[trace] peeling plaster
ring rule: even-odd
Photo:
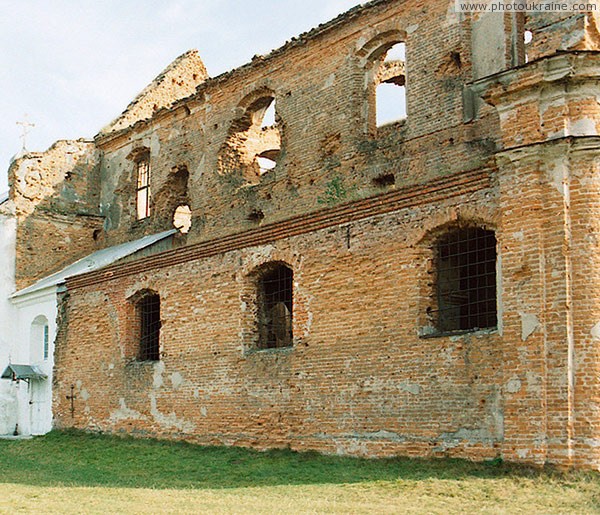
[[[146,418],[140,413],[127,407],[124,398],[120,398],[119,401],[120,408],[111,412],[109,419],[111,423],[115,423],[120,421],[129,419],[138,420],[143,420]]]
[[[180,373],[176,372],[172,374],[171,374],[170,378],[173,388],[176,389],[180,387],[183,384],[184,380],[183,376]]]
[[[496,440],[487,429],[479,429],[461,428],[456,431],[451,433],[443,433],[439,435],[439,445],[433,450],[438,451],[444,451],[459,446],[464,441],[472,443],[488,443]]]
[[[158,157],[160,154],[160,150],[161,146],[160,141],[160,137],[158,133],[153,133],[151,137],[151,141],[149,145],[148,145],[151,150],[150,150],[152,158],[153,157]]]
[[[329,88],[333,86],[335,82],[336,76],[333,72],[327,79],[324,84],[324,88]]]
[[[563,129],[549,133],[547,139],[549,140],[558,139],[562,138],[566,136],[566,129],[563,128]]]
[[[356,43],[356,50],[359,50],[364,47],[368,40],[369,39],[365,36],[360,36],[362,37],[359,37]]]
[[[522,341],[526,341],[536,330],[540,325],[538,317],[534,314],[520,312],[521,319],[522,331],[521,335]]]
[[[526,389],[527,393],[532,395],[541,396],[543,392],[542,379],[537,371],[528,371],[525,373],[526,379]]]
[[[509,380],[506,385],[506,391],[509,393],[513,394],[518,392],[521,390],[522,384],[519,378],[514,377]]]
[[[403,391],[416,395],[419,395],[421,392],[421,386],[417,384],[412,384],[407,382],[403,382],[398,385],[398,388]]]
[[[565,173],[563,166],[559,165],[548,171],[548,178],[556,190],[562,195],[564,195],[564,190],[565,186],[564,181]]]
[[[461,12],[456,12],[455,5],[451,2],[448,7],[445,23],[445,27],[450,27],[459,23],[463,17]],[[407,32],[408,34],[408,29]]]
[[[399,442],[405,442],[407,437],[402,436],[395,432],[384,430],[378,430],[380,431],[364,433],[362,436],[365,438],[377,440],[382,439],[394,441]]]
[[[350,454],[366,456],[367,452],[366,442],[358,441],[354,440],[349,442],[336,442],[336,455],[345,455]]]
[[[179,417],[173,412],[166,415],[160,412],[157,407],[156,397],[152,392],[150,395],[151,409],[151,413],[155,421],[164,429],[174,428],[183,432],[192,432],[195,428],[195,424]]]
[[[162,376],[163,371],[164,373],[165,366],[163,362],[159,362],[155,365],[154,369],[153,380],[153,387],[154,389],[158,389],[162,387],[164,383]]]
[[[576,46],[585,39],[586,33],[584,29],[580,29],[576,30],[571,28],[563,37],[561,44],[562,49],[570,49]]]
[[[523,460],[524,459],[528,456],[529,453],[527,449],[518,449],[516,452],[518,457]]]
[[[580,136],[597,135],[596,122],[591,119],[585,118],[572,122],[570,128],[570,135],[575,136]]]
[[[595,339],[600,340],[600,322],[599,322],[592,328],[591,333],[592,337]]]
[[[585,446],[596,449],[600,448],[600,439],[592,438],[584,438],[582,441]]]

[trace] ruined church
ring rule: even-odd
[[[457,14],[453,1],[375,0],[349,11],[230,72],[211,78],[195,50],[176,59],[111,123],[90,140],[59,141],[46,151],[18,156],[9,168],[10,193],[0,206],[3,243],[0,353],[0,432],[40,434],[56,427],[179,439],[202,444],[277,447],[362,456],[452,456],[478,460],[491,459],[592,469],[600,469],[600,156],[600,27],[596,0],[587,12]],[[390,120],[379,107],[389,101],[400,111]]]

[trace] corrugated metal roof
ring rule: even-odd
[[[20,380],[21,379],[27,380],[32,379],[46,379],[47,375],[40,370],[37,366],[31,365],[21,365],[11,364],[5,369],[1,376],[2,379]]]
[[[161,233],[147,236],[137,240],[97,251],[79,260],[59,271],[42,279],[30,286],[19,291],[12,295],[12,299],[41,290],[48,287],[63,284],[67,278],[94,271],[114,263],[125,257],[137,252],[178,232],[175,228]]]

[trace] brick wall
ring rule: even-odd
[[[186,199],[192,208],[192,228],[183,247],[69,280],[62,304],[57,344],[54,405],[57,425],[193,440],[201,443],[306,449],[361,455],[450,455],[481,459],[501,456],[511,461],[599,468],[598,355],[600,305],[594,292],[598,270],[598,107],[596,96],[597,45],[594,18],[584,15],[522,19],[457,16],[445,2],[374,1],[238,69],[202,83],[195,94],[128,128],[98,135],[95,143],[102,151],[101,202],[106,220],[103,244],[116,243],[168,227],[176,203]],[[495,231],[497,242],[498,328],[450,336],[425,337],[435,303],[435,241],[448,228],[468,224]],[[256,269],[271,261],[284,262],[294,271],[293,347],[256,351]],[[408,120],[374,130],[367,72],[374,50],[401,40],[407,43]],[[282,150],[276,168],[251,182],[233,162],[247,145],[237,126],[265,95],[276,99]],[[144,289],[161,294],[160,362],[141,362],[135,359],[137,321],[132,303]],[[148,219],[136,220],[134,167],[138,152],[149,152],[155,211]],[[525,26],[536,30],[526,66],[520,39]],[[73,418],[66,398],[72,384],[77,395]],[[188,172],[174,196],[171,185],[181,170]],[[236,145],[225,161],[220,157],[234,133]],[[566,38],[560,35],[566,25],[578,28]]]
[[[18,290],[96,250],[102,239],[102,219],[98,211],[99,195],[99,152],[91,141],[59,141],[45,152],[27,154],[15,160],[9,169],[10,201],[9,209],[17,218],[16,265],[16,280]]]
[[[466,25],[443,4],[431,3],[424,12],[417,2],[377,2],[367,9],[359,9],[308,36],[302,36],[268,56],[258,58],[239,69],[204,82],[193,96],[128,130],[99,136],[95,141],[103,151],[103,203],[107,207],[107,241],[116,242],[170,227],[171,220],[157,215],[140,223],[135,220],[135,205],[130,187],[134,168],[131,156],[138,148],[149,148],[155,203],[162,204],[159,195],[175,166],[186,166],[190,174],[188,190],[194,220],[187,240],[192,243],[256,227],[257,223],[250,215],[260,210],[264,224],[322,208],[328,204],[367,197],[390,189],[373,183],[378,176],[394,174],[397,187],[425,182],[457,171],[475,169],[486,163],[497,135],[478,128],[486,121],[477,121],[468,127],[463,125],[462,87],[470,77],[470,40]],[[266,92],[275,98],[282,136],[282,151],[277,167],[254,182],[245,181],[242,166],[222,166],[232,128],[244,115],[246,107]],[[406,41],[408,120],[372,132],[374,114],[368,98],[373,89],[365,80],[372,56],[382,46],[398,40]],[[328,197],[334,180],[343,187],[340,198]]]
[[[432,222],[451,223],[462,216],[494,226],[493,192],[483,183],[471,194],[456,194],[434,206],[410,204],[401,210],[282,239],[269,245],[247,246],[221,254],[174,264],[165,259],[158,267],[150,261],[146,270],[120,277],[127,264],[99,274],[90,285],[89,278],[71,284],[63,324],[67,329],[57,351],[58,373],[55,385],[55,413],[57,424],[110,431],[124,430],[143,435],[189,438],[200,443],[250,445],[262,448],[276,446],[370,455],[413,454],[493,457],[499,454],[502,437],[502,353],[501,338],[497,331],[454,337],[422,338],[418,336],[426,305],[421,291],[431,289],[431,248],[425,227]],[[270,261],[285,261],[294,271],[293,348],[256,351],[253,270]],[[133,312],[127,299],[148,288],[161,295],[161,362],[136,362],[130,346]],[[77,395],[75,418],[71,420],[64,394],[74,383]],[[460,215],[462,204],[480,204],[476,212]]]

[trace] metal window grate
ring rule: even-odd
[[[138,309],[140,324],[140,342],[138,359],[141,361],[158,361],[160,357],[159,350],[159,341],[161,324],[160,315],[160,299],[159,295],[153,294],[144,296],[138,303]]]
[[[137,162],[137,213],[138,219],[143,219],[150,216],[150,188],[149,184],[150,168],[148,159],[144,158]]]
[[[472,227],[454,230],[439,240],[437,248],[437,311],[432,313],[437,316],[437,328],[439,332],[463,331],[496,327],[497,323],[496,278],[496,240],[494,232],[478,228]]]
[[[259,348],[278,348],[289,347],[293,346],[292,333],[293,291],[293,271],[285,265],[279,265],[266,273],[261,278],[259,284]]]

